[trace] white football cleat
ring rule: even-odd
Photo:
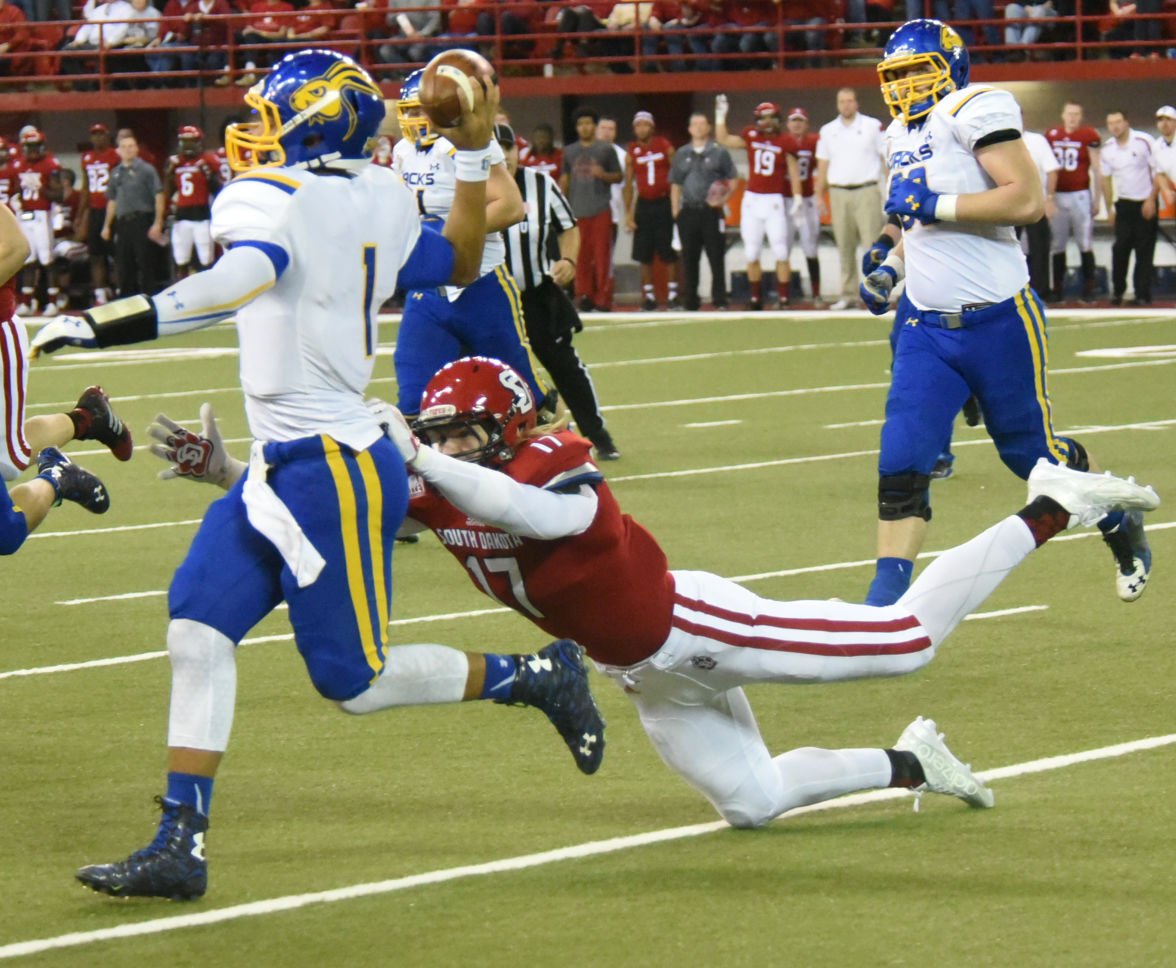
[[[1153,487],[1138,485],[1133,478],[1121,479],[1107,472],[1100,474],[1080,471],[1040,458],[1028,477],[1028,503],[1041,496],[1052,498],[1072,515],[1068,528],[1094,525],[1109,512],[1115,510],[1154,510],[1161,502]]]
[[[977,776],[946,747],[934,721],[919,716],[905,729],[892,749],[914,753],[922,766],[926,782],[913,790],[917,797],[927,791],[958,797],[972,807],[989,808],[994,806],[994,795]],[[914,807],[918,810],[919,800]]]

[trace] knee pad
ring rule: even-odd
[[[878,501],[880,520],[891,521],[914,517],[928,521],[932,518],[929,497],[930,476],[912,471],[896,475],[884,475],[879,478]]]
[[[1069,468],[1084,472],[1089,471],[1089,459],[1087,451],[1081,443],[1072,438],[1060,437],[1056,438],[1066,446],[1067,454],[1066,464]]]
[[[234,714],[236,687],[235,645],[229,638],[210,626],[186,619],[173,619],[167,629],[167,648],[172,667],[172,692],[169,719],[169,746],[223,752],[227,747]]]

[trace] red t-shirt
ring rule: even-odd
[[[81,163],[89,194],[88,207],[93,210],[105,210],[107,203],[106,192],[111,172],[121,161],[116,149],[112,147],[99,151],[91,148],[82,154]]]
[[[634,181],[639,199],[659,199],[667,197],[670,193],[669,175],[672,146],[668,140],[658,135],[652,135],[648,144],[643,144],[638,141],[631,142],[627,149],[629,156],[633,163]]]
[[[563,156],[562,149],[553,147],[549,152],[540,154],[531,149],[521,161],[523,167],[533,168],[558,180],[562,168]]]
[[[248,26],[265,33],[273,33],[284,30],[290,25],[290,18],[278,18],[272,15],[293,11],[293,6],[283,0],[276,0],[272,2],[268,0],[260,0],[249,6],[248,11],[250,15]]]
[[[810,197],[814,194],[813,177],[816,168],[815,151],[819,136],[814,132],[808,132],[798,139],[787,132],[783,136],[782,144],[786,153],[796,157],[802,184],[802,197]],[[789,197],[793,195],[791,182],[785,173],[784,194]]]
[[[740,134],[747,148],[749,173],[746,185],[746,191],[763,194],[783,194],[787,183],[787,170],[783,134],[766,135],[753,125],[746,127]]]
[[[526,441],[501,471],[520,483],[555,488],[582,483],[594,484],[599,503],[593,523],[581,534],[548,541],[521,537],[471,519],[418,477],[410,477],[410,517],[432,529],[447,549],[462,563],[476,587],[524,616],[553,636],[576,639],[597,662],[625,666],[644,660],[663,645],[670,631],[674,583],[663,551],[647,531],[622,512],[590,456],[590,443],[567,430]]]
[[[1062,192],[1084,191],[1090,188],[1091,148],[1098,149],[1101,144],[1101,137],[1093,127],[1085,126],[1068,133],[1063,127],[1054,127],[1046,131],[1045,136],[1052,148],[1060,167],[1058,172],[1057,191]]]

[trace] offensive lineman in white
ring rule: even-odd
[[[521,295],[512,274],[505,268],[505,245],[501,233],[525,216],[520,192],[505,166],[505,156],[496,141],[491,144],[491,168],[487,189],[487,237],[477,279],[464,288],[431,289],[419,288],[407,293],[394,356],[400,411],[411,415],[417,412],[425,385],[442,365],[467,354],[487,355],[505,361],[526,379],[536,400],[543,402],[548,395],[525,333]],[[397,116],[403,136],[393,148],[392,167],[415,193],[417,212],[424,222],[444,219],[453,206],[454,161],[452,144],[431,126],[420,100],[421,69],[404,80],[397,103]]]
[[[882,92],[894,118],[886,133],[891,182],[886,211],[902,218],[903,238],[860,287],[863,300],[874,314],[886,312],[892,286],[906,276],[906,302],[898,335],[879,458],[879,516],[876,572],[866,600],[874,605],[892,604],[905,593],[930,520],[929,474],[956,415],[971,393],[979,400],[986,427],[1006,465],[1024,480],[1040,457],[1086,471],[1091,463],[1081,443],[1054,434],[1047,386],[1045,313],[1039,296],[1028,286],[1028,271],[1012,225],[1036,222],[1045,210],[1040,176],[1023,142],[1021,109],[1010,93],[983,85],[968,86],[969,55],[956,30],[937,20],[913,20],[899,27],[889,39],[878,67]],[[1113,512],[1098,523],[1115,557],[1117,593],[1124,602],[1139,598],[1146,584],[1151,560],[1140,513]]]
[[[399,287],[458,285],[476,278],[485,236],[485,190],[497,89],[493,84],[448,135],[456,148],[454,206],[442,233],[420,225],[412,194],[392,171],[370,163],[370,149],[386,110],[378,87],[353,60],[330,50],[304,50],[288,55],[244,97],[259,121],[229,128],[225,147],[237,177],[216,197],[212,236],[228,250],[217,264],[156,295],[121,299],[80,317],[62,317],[35,335],[34,351],[51,352],[63,345],[107,346],[202,328],[236,314],[240,344],[240,371],[252,444],[248,468],[215,460],[214,448],[192,436],[171,443],[179,452],[170,473],[238,479],[225,496],[212,504],[169,590],[168,648],[173,675],[163,818],[155,842],[121,862],[84,867],[77,878],[95,890],[118,896],[199,897],[207,887],[203,848],[213,781],[231,731],[236,692],[235,644],[281,601],[287,601],[295,640],[316,690],[349,713],[364,713],[408,701],[459,701],[467,684],[467,656],[445,647],[418,646],[408,657],[389,663],[385,654],[392,582],[390,546],[408,505],[408,487],[402,459],[363,400],[375,363],[378,308]],[[456,696],[434,695],[453,679]]]

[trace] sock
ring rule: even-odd
[[[481,699],[509,700],[510,688],[516,678],[516,665],[514,657],[509,655],[485,654],[486,665],[485,678],[481,695]]]
[[[776,285],[778,298],[781,303],[785,303],[789,301],[791,294],[791,277],[784,279],[777,278]]]
[[[645,299],[654,299],[654,287],[652,283],[646,283],[642,285],[643,295]]]
[[[909,588],[913,572],[913,562],[902,558],[885,557],[877,559],[875,576],[871,584],[865,601],[867,605],[883,606],[895,603]]]
[[[889,786],[913,789],[923,784],[926,780],[923,768],[916,755],[912,752],[887,749],[884,751],[890,762],[892,770],[892,776]]]
[[[1037,548],[1048,540],[1066,529],[1070,520],[1070,514],[1061,504],[1046,496],[1040,496],[1016,514],[1027,524]]]
[[[74,428],[74,439],[85,439],[85,435],[89,432],[92,424],[93,414],[88,410],[80,408],[75,408],[66,414],[72,421]]]
[[[1095,261],[1093,251],[1080,253],[1081,263],[1081,271],[1084,287],[1084,291],[1092,292],[1095,284]]]
[[[668,281],[668,298],[672,299],[676,298],[678,291],[678,283],[674,280]]]
[[[1060,298],[1064,296],[1064,289],[1066,270],[1066,257],[1065,253],[1060,253],[1052,256],[1053,292]]]
[[[208,816],[214,781],[214,778],[179,772],[169,772],[167,776],[167,799],[193,807],[198,813]]]
[[[1109,513],[1097,523],[1099,530],[1104,534],[1109,534],[1117,531],[1124,518],[1125,512],[1117,510]]]
[[[809,273],[813,299],[820,295],[821,288],[820,266],[818,257],[806,258],[806,262]]]
[[[758,302],[762,300],[762,279],[750,282],[751,299]]]

